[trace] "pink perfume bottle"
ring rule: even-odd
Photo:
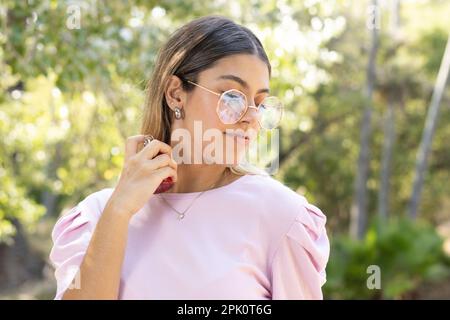
[[[159,193],[163,193],[169,190],[174,184],[172,177],[167,177],[169,178],[164,179],[161,183],[157,188],[154,193],[157,194]],[[149,135],[148,134],[145,138],[144,143],[144,147],[154,139],[153,136]],[[158,155],[160,154],[162,153],[158,153]]]

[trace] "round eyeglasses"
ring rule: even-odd
[[[184,80],[187,82],[205,90],[218,96],[219,98],[216,110],[219,119],[225,124],[234,124],[240,121],[250,107],[256,109],[257,119],[260,126],[265,129],[273,129],[277,127],[281,120],[283,112],[283,105],[277,97],[273,96],[266,97],[257,107],[248,105],[246,95],[240,91],[235,89],[228,90],[222,93],[215,92],[190,80]]]

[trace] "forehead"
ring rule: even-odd
[[[223,75],[233,75],[246,81],[252,90],[256,90],[269,87],[269,73],[267,65],[257,55],[241,54],[236,54],[221,59],[216,62],[214,66],[204,71],[200,74],[199,81],[214,82],[227,81],[225,80],[218,80],[217,78]]]

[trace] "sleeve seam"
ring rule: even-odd
[[[273,269],[273,265],[275,258],[277,255],[282,245],[284,239],[292,228],[297,221],[298,223],[298,214],[297,214],[294,219],[289,225],[289,226],[285,232],[283,232],[283,233],[278,241],[275,249],[272,255],[269,260],[269,264],[271,272]],[[301,206],[300,209],[301,211]]]

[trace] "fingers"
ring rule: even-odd
[[[125,145],[125,161],[126,161],[133,156],[138,152],[138,146],[139,144],[144,142],[144,135],[134,135],[136,136],[131,136],[127,138]]]
[[[176,179],[177,164],[172,155],[172,148],[167,144],[156,139],[153,140],[140,151],[140,146],[144,143],[145,135],[136,135],[127,138],[125,150],[125,162],[133,163],[132,166],[138,165],[143,167],[145,171],[151,172],[165,168],[173,170],[172,176]]]
[[[140,153],[141,153],[143,158],[144,157],[147,159],[152,159],[158,155],[160,153],[167,154],[171,159],[172,157],[172,148],[167,144],[156,139],[154,139],[145,147],[144,147]]]
[[[153,172],[162,180],[163,180],[171,176],[176,183],[177,178],[177,174],[176,170],[169,166],[165,166],[167,167],[163,167],[156,170]]]
[[[169,155],[165,154],[161,154],[150,160],[149,165],[151,167],[154,169],[158,169],[162,167],[168,166],[176,170],[177,168],[177,164],[174,159],[172,159]]]

